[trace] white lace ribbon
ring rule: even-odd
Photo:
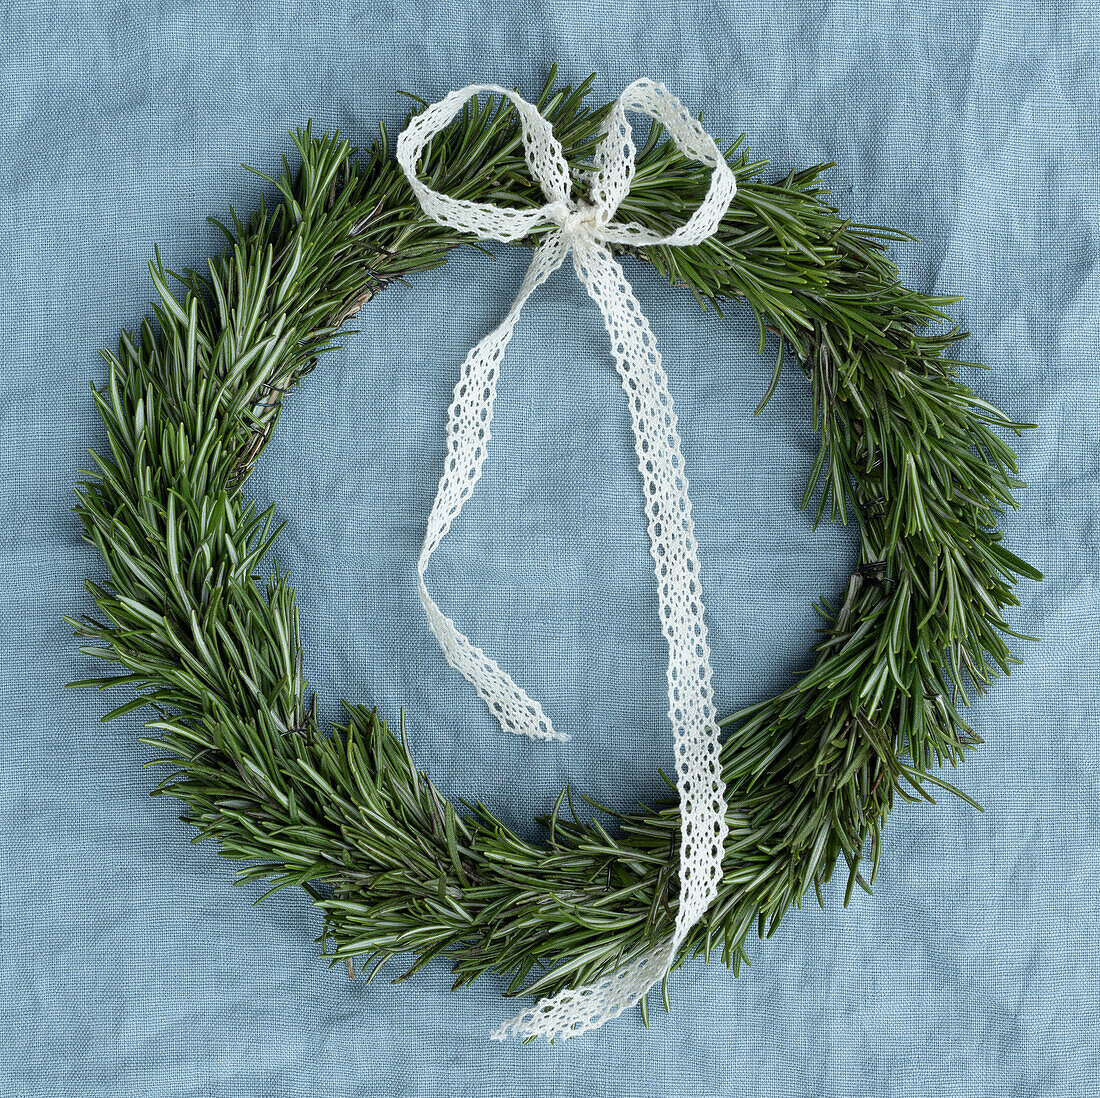
[[[479,480],[488,444],[500,364],[526,300],[572,252],[576,272],[603,314],[616,365],[629,401],[644,492],[650,544],[657,575],[662,629],[668,645],[668,691],[681,810],[679,903],[673,935],[595,983],[563,991],[504,1023],[492,1037],[570,1037],[597,1027],[637,1003],[667,973],[687,935],[715,897],[722,872],[722,852],[727,829],[712,678],[692,514],[675,412],[653,333],[609,245],[697,244],[715,232],[736,191],[736,178],[713,139],[662,84],[641,78],[627,87],[604,120],[604,136],[594,155],[595,170],[584,174],[589,200],[579,205],[571,196],[570,170],[549,122],[517,93],[495,85],[473,85],[453,92],[412,119],[397,141],[397,158],[426,214],[438,222],[489,240],[517,242],[546,227],[518,295],[503,322],[467,354],[449,411],[446,459],[418,564],[419,595],[429,623],[449,663],[471,682],[505,729],[541,739],[569,739],[555,730],[541,705],[455,627],[430,596],[424,579],[428,563]],[[417,165],[426,146],[481,91],[507,97],[518,111],[527,163],[547,201],[538,208],[519,209],[457,199],[434,190],[417,177]],[[661,123],[683,154],[713,169],[707,195],[685,224],[667,235],[612,219],[635,177],[635,147],[626,111],[638,111]]]

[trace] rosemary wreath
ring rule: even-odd
[[[375,975],[394,954],[416,954],[406,978],[440,954],[452,962],[458,989],[490,970],[504,976],[507,995],[545,995],[607,974],[667,938],[675,920],[679,808],[672,803],[617,818],[617,833],[579,817],[565,791],[545,819],[545,842],[531,843],[512,832],[481,803],[456,810],[416,767],[403,726],[396,736],[376,712],[346,704],[346,724],[322,730],[303,675],[295,594],[279,567],[263,586],[254,574],[278,537],[274,506],[261,512],[240,490],[276,425],[283,398],[332,347],[342,326],[388,285],[439,265],[467,238],[424,217],[390,153],[386,133],[362,156],[338,135],[315,137],[308,126],[294,136],[302,165],[273,180],[278,199],[223,228],[229,244],[207,271],[171,276],[157,255],[149,270],[159,299],[138,333],[123,332],[104,387],[92,389],[110,447],[79,485],[76,511],[108,570],[105,582],[87,582],[100,614],[71,620],[87,654],[119,666],[120,672],[76,685],[129,686],[137,695],[102,719],[152,707],[146,738],[173,772],[153,790],[185,802],[185,820],[243,866],[238,879],[304,888],[323,915],[322,955]],[[676,962],[715,951],[737,972],[749,932],[773,934],[785,912],[847,863],[846,905],[868,857],[874,882],[884,822],[896,798],[933,800],[930,785],[967,797],[933,771],[981,741],[957,709],[1013,664],[1004,614],[1018,579],[1041,574],[1003,546],[997,523],[1020,485],[1013,452],[997,432],[1023,429],[964,385],[951,349],[963,336],[942,310],[958,298],[932,297],[902,286],[885,249],[905,234],[844,220],[823,199],[821,164],[768,184],[737,140],[726,153],[739,189],[715,237],[692,247],[618,247],[691,292],[704,309],[738,297],[756,314],[761,352],[770,331],[779,341],[763,408],[792,359],[808,379],[820,445],[802,501],[824,519],[859,522],[860,560],[838,605],[818,604],[824,621],[809,669],[782,693],[727,718],[721,755],[729,828],[719,895],[682,947]],[[542,197],[526,172],[514,108],[492,99],[472,102],[425,154],[421,175],[434,188],[464,199],[538,205]],[[705,190],[706,170],[681,156],[653,127],[621,216],[667,233]],[[557,86],[552,72],[538,101],[573,166],[586,163],[608,110],[585,103],[592,78],[575,88]]]

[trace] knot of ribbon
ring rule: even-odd
[[[572,254],[576,273],[601,311],[630,408],[639,470],[642,476],[649,538],[658,584],[661,626],[669,651],[667,682],[680,802],[680,889],[674,929],[667,939],[624,962],[617,970],[589,985],[568,989],[505,1022],[492,1036],[568,1036],[597,1027],[637,1003],[667,974],[688,934],[717,894],[727,828],[717,726],[696,540],[676,416],[653,333],[610,245],[692,245],[714,234],[736,192],[736,178],[714,140],[663,85],[643,78],[628,86],[606,115],[592,170],[574,173],[589,189],[585,202],[573,199],[569,165],[546,117],[515,92],[495,85],[473,85],[455,91],[411,119],[397,142],[397,158],[427,216],[486,241],[518,242],[540,230],[539,242],[521,287],[504,321],[467,354],[448,414],[446,459],[417,566],[420,601],[448,662],[472,684],[504,729],[539,739],[564,740],[537,701],[455,627],[430,596],[425,581],[427,565],[480,478],[488,444],[500,364],[526,300]],[[427,146],[480,91],[507,97],[519,116],[526,161],[547,202],[536,208],[513,208],[458,199],[432,189],[417,176],[417,164]],[[682,154],[712,169],[705,198],[682,226],[667,234],[613,219],[634,178],[636,149],[626,111],[640,112],[662,125]]]

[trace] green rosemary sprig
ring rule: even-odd
[[[103,390],[92,389],[109,445],[79,487],[76,511],[109,572],[107,584],[88,583],[99,612],[73,621],[86,652],[121,669],[83,685],[127,685],[138,695],[103,719],[151,706],[147,737],[173,771],[155,790],[182,800],[199,839],[215,839],[225,856],[243,862],[238,879],[304,887],[324,916],[323,952],[335,961],[359,960],[372,977],[390,956],[414,953],[410,974],[440,954],[452,961],[458,988],[490,970],[505,975],[508,994],[547,993],[605,974],[667,936],[675,919],[679,814],[674,802],[618,819],[616,833],[578,815],[564,792],[547,820],[543,844],[520,839],[481,804],[458,811],[438,793],[379,715],[352,704],[343,726],[321,730],[303,678],[295,593],[281,572],[261,587],[253,574],[277,535],[274,507],[261,512],[239,492],[276,424],[283,396],[332,348],[344,323],[387,286],[444,262],[450,250],[470,241],[424,218],[389,151],[386,133],[360,157],[339,135],[315,137],[308,126],[295,136],[301,167],[285,164],[274,203],[224,228],[229,245],[205,272],[184,271],[178,299],[158,258],[150,268],[158,300],[139,333],[123,333]],[[846,221],[824,199],[823,164],[768,184],[737,141],[728,152],[740,190],[716,237],[696,247],[633,251],[706,307],[741,297],[778,344],[772,391],[786,362],[797,363],[809,381],[821,444],[803,503],[831,519],[859,521],[861,558],[839,606],[820,605],[824,624],[811,667],[788,690],[729,718],[722,754],[730,828],[720,895],[678,958],[717,951],[736,971],[751,928],[768,935],[812,886],[818,893],[843,858],[848,902],[867,850],[875,877],[884,823],[896,797],[932,800],[931,786],[952,789],[932,768],[958,762],[978,738],[955,707],[1012,665],[1005,614],[1018,578],[1041,575],[1003,546],[996,524],[1019,485],[1014,456],[998,432],[1022,429],[965,387],[951,350],[963,334],[942,326],[952,300],[902,287],[885,247],[903,235]],[[421,171],[436,187],[465,198],[522,204],[542,201],[525,168],[512,106],[473,102],[425,156]],[[619,216],[666,231],[700,199],[705,177],[654,130],[639,156],[637,177]],[[539,101],[574,166],[585,164],[607,108],[587,107],[588,86],[557,87],[552,73]]]

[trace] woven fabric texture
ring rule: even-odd
[[[0,757],[0,1098],[35,1096],[563,1096],[1086,1096],[1100,1073],[1100,755],[1093,716],[1100,705],[1100,384],[1100,16],[1092,3],[985,0],[837,3],[621,0],[591,4],[246,2],[16,3],[0,13],[4,154],[0,159],[0,307],[6,352],[0,382],[0,614],[6,643]],[[741,133],[777,173],[828,160],[835,202],[857,220],[894,225],[921,238],[896,250],[905,279],[920,288],[966,296],[953,310],[972,335],[963,353],[994,368],[972,378],[979,393],[1038,427],[1017,444],[1029,486],[1005,527],[1010,547],[1048,573],[1044,584],[1023,586],[1013,625],[1043,640],[1019,647],[1026,662],[971,711],[986,742],[956,777],[987,808],[898,806],[874,894],[793,911],[740,977],[696,962],[673,976],[671,1017],[654,1004],[648,1032],[633,1015],[564,1045],[491,1044],[485,1035],[511,1010],[490,978],[457,995],[442,963],[402,985],[355,983],[316,960],[318,921],[302,896],[283,891],[256,908],[211,846],[192,847],[172,801],[152,800],[137,716],[103,727],[107,698],[63,686],[93,673],[60,618],[89,608],[80,581],[100,571],[69,510],[77,471],[103,441],[87,386],[104,375],[96,351],[139,320],[151,291],[145,264],[157,242],[169,267],[199,266],[220,242],[206,215],[250,210],[265,185],[238,165],[277,170],[289,129],[307,120],[368,143],[381,119],[396,134],[408,110],[396,87],[432,100],[476,79],[535,93],[552,61],[573,81],[597,69],[596,95],[607,102],[641,74],[664,82],[720,139]],[[372,303],[349,338],[293,396],[248,489],[290,521],[278,554],[300,588],[307,674],[327,717],[345,696],[406,717],[415,755],[447,794],[480,799],[527,834],[566,783],[622,810],[659,795],[671,766],[663,642],[629,419],[600,316],[572,271],[557,271],[527,305],[501,370],[494,439],[480,484],[432,562],[432,592],[474,642],[489,649],[573,739],[551,745],[503,735],[475,693],[447,665],[420,611],[414,566],[444,458],[443,423],[464,354],[504,316],[531,256],[497,244],[494,261],[472,250]],[[661,349],[679,419],[705,588],[717,710],[724,714],[780,688],[807,662],[817,596],[837,597],[856,553],[853,529],[812,529],[796,505],[815,453],[805,383],[791,370],[763,415],[751,417],[771,373],[749,316],[732,306],[721,320],[634,263],[626,271]]]

